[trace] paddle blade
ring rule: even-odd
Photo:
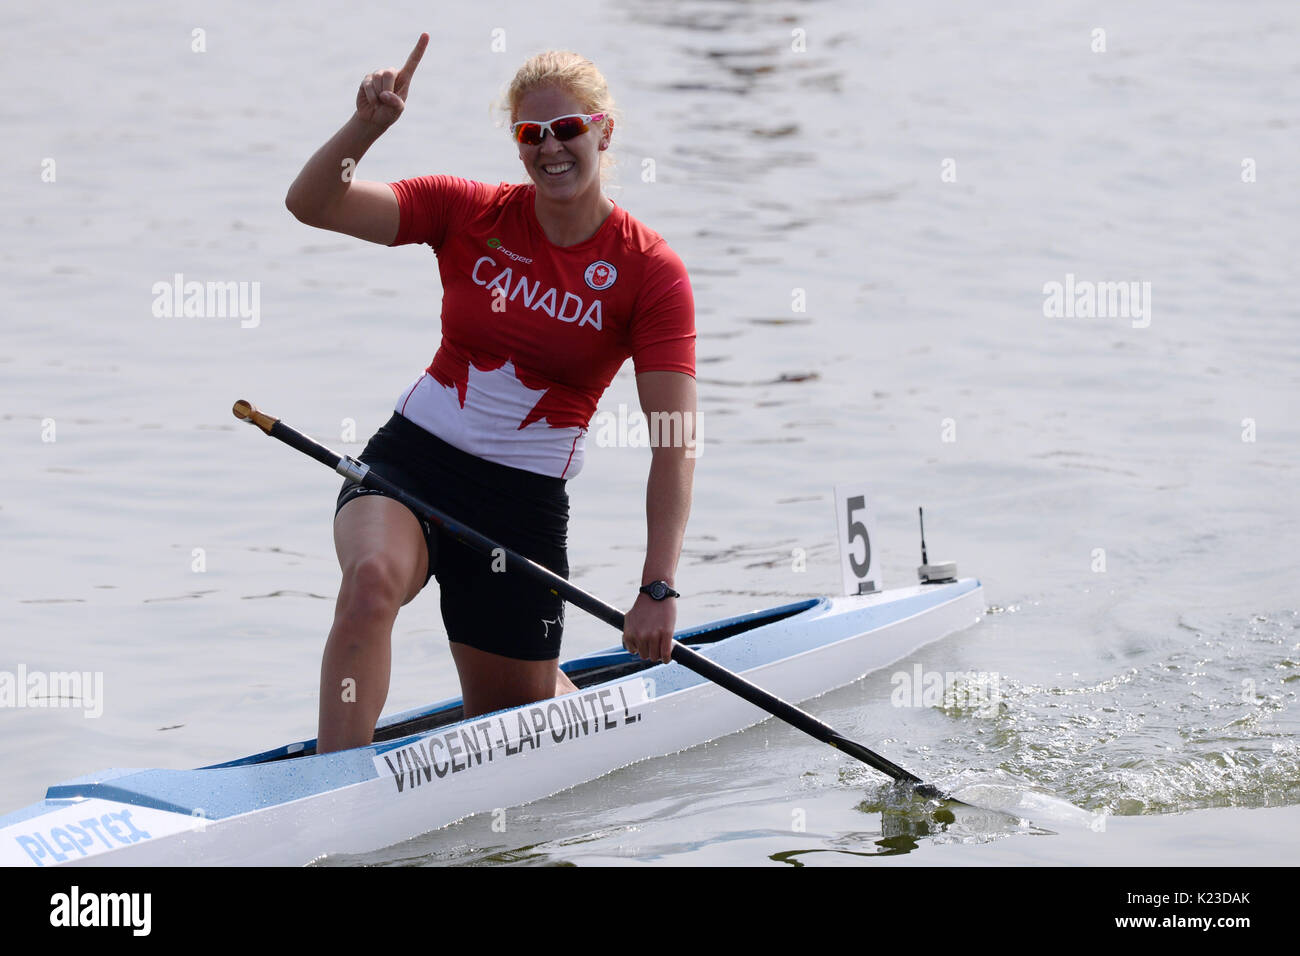
[[[1047,792],[999,783],[970,783],[951,790],[952,798],[977,808],[989,810],[1032,823],[1038,827],[1055,830],[1068,829],[1084,829],[1096,832],[1105,832],[1105,815],[1085,810]]]

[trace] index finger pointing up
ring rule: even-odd
[[[409,79],[414,72],[421,60],[429,41],[429,35],[426,33],[422,33],[414,48],[410,54],[401,72],[405,76]]]

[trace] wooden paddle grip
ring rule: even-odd
[[[245,400],[237,400],[231,410],[236,418],[253,424],[269,435],[272,428],[278,420],[257,410],[251,403]]]

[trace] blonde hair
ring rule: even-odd
[[[617,115],[615,105],[603,75],[591,61],[574,52],[552,50],[532,56],[519,68],[505,95],[505,105],[511,125],[517,121],[520,102],[529,93],[549,87],[558,87],[568,92],[581,102],[583,111],[590,114],[603,113],[605,117],[600,124],[601,130],[610,130],[621,117]],[[600,171],[603,182],[614,162],[610,149],[605,149],[600,155]]]

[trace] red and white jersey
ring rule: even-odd
[[[397,412],[459,449],[494,462],[555,477],[571,478],[581,470],[586,431],[602,394],[629,355],[637,372],[664,370],[695,374],[694,299],[685,267],[660,236],[616,206],[590,240],[563,248],[549,242],[534,213],[534,186],[503,183],[495,186],[449,176],[427,176],[390,183],[400,205],[400,228],[393,244],[426,243],[436,252],[443,289],[441,344],[426,372],[397,399]]]

